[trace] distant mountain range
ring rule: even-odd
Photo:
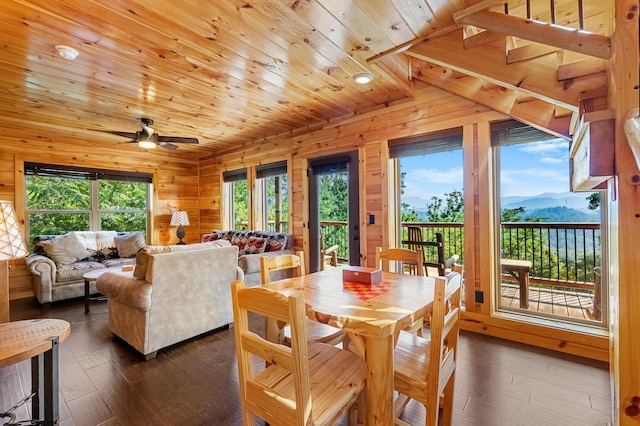
[[[520,207],[524,207],[526,212],[522,215],[523,219],[532,217],[541,218],[546,222],[588,222],[599,221],[599,212],[588,209],[587,193],[578,193],[564,192],[562,193],[545,193],[534,196],[511,196],[502,198],[501,209],[512,209]],[[418,197],[403,197],[403,202],[413,206],[421,217],[425,217],[426,213],[426,205],[431,201]]]

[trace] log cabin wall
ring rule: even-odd
[[[601,360],[608,360],[608,338],[604,335],[595,336],[575,331],[561,330],[548,324],[527,323],[509,318],[492,316],[489,296],[482,305],[474,303],[474,294],[477,289],[488,295],[492,294],[492,253],[491,174],[489,122],[505,119],[505,115],[435,88],[421,90],[413,100],[350,117],[296,135],[284,135],[265,141],[254,141],[233,151],[201,161],[201,213],[202,233],[222,226],[222,172],[285,159],[289,160],[290,191],[290,229],[294,236],[296,250],[309,251],[308,231],[305,225],[309,221],[307,169],[309,159],[354,150],[359,151],[361,198],[361,265],[373,266],[375,246],[387,246],[389,233],[388,156],[388,140],[460,126],[464,126],[465,204],[465,297],[466,310],[462,327],[474,331]],[[377,217],[375,225],[368,225],[368,214],[373,214]]]
[[[191,222],[194,226],[186,227],[186,243],[199,242],[199,205],[198,158],[162,149],[151,150],[143,150],[133,146],[121,149],[106,148],[95,142],[88,142],[71,134],[42,135],[29,130],[2,128],[0,132],[0,199],[13,201],[19,221],[24,224],[25,216],[25,202],[24,179],[22,164],[28,161],[119,170],[147,172],[153,174],[153,192],[150,198],[152,212],[151,227],[148,237],[149,244],[173,244],[178,240],[175,234],[175,227],[169,227],[172,209],[187,210]],[[11,261],[10,280],[10,300],[33,297],[30,274],[23,259]],[[28,247],[31,242],[25,241]]]

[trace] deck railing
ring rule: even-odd
[[[587,289],[592,291],[595,280],[594,268],[601,265],[601,244],[600,223],[505,222],[501,224],[502,258],[519,259],[531,261],[530,282],[544,285]],[[464,264],[464,230],[463,223],[403,222],[401,240],[407,240],[409,227],[417,227],[421,229],[422,241],[436,241],[436,232],[441,232],[444,238],[445,254],[447,258],[457,253],[460,257],[458,263]],[[346,262],[348,258],[348,231],[347,222],[339,221],[320,221],[325,248],[334,245],[339,245],[338,255],[339,261]],[[428,246],[425,251],[426,261],[437,261],[436,250],[430,251]]]

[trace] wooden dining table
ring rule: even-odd
[[[302,276],[271,282],[269,287],[285,295],[304,294],[308,318],[343,329],[349,334],[351,343],[366,361],[368,367],[366,425],[390,425],[394,424],[393,413],[394,370],[393,361],[395,340],[400,330],[411,325],[417,319],[423,317],[431,311],[435,285],[434,277],[429,277],[383,272],[381,282],[372,285],[343,281],[342,268],[334,268]]]

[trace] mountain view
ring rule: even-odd
[[[581,193],[563,192],[561,193],[544,193],[534,196],[513,196],[503,197],[501,201],[501,209],[514,209],[520,207],[525,207],[525,212],[521,215],[523,219],[536,218],[542,218],[542,222],[600,222],[599,211],[588,210],[588,193]],[[422,198],[413,196],[414,197],[403,197],[402,201],[415,208],[420,218],[426,220],[426,206],[432,200],[427,200]]]

